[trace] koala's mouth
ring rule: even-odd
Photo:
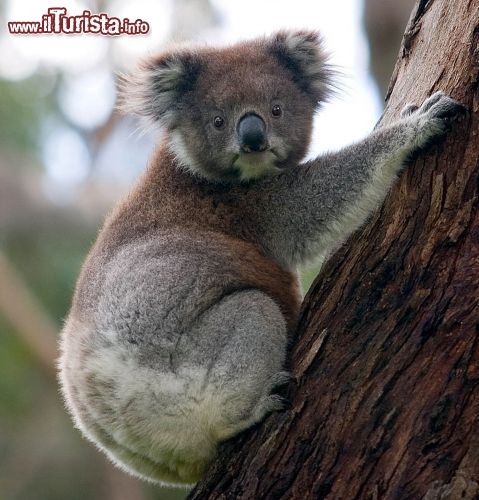
[[[282,169],[276,165],[281,160],[274,150],[269,149],[261,152],[257,152],[239,153],[234,156],[232,164],[235,169],[239,171],[241,180],[248,180],[255,179],[278,174]]]

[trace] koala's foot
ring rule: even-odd
[[[413,104],[408,105],[401,111],[401,117],[411,123],[415,129],[414,146],[413,151],[425,149],[431,144],[440,140],[444,137],[450,128],[451,120],[460,115],[465,113],[466,109],[462,104],[454,100],[440,91],[435,93],[431,96],[419,107]]]
[[[289,372],[285,371],[281,371],[277,373],[271,378],[271,388],[274,389],[280,388],[287,385],[292,382],[296,380],[294,376]]]
[[[289,406],[289,402],[284,398],[277,394],[269,394],[262,397],[256,406],[250,419],[250,424],[245,427],[246,428],[255,423],[259,422],[265,418],[268,414],[276,411],[280,411],[284,410]]]
[[[291,406],[289,399],[281,394],[285,388],[292,382],[296,380],[294,376],[290,373],[285,371],[280,371],[273,376],[265,387],[265,394],[256,405],[247,425],[244,427],[246,428],[255,423],[260,421],[268,414],[272,412],[286,410],[290,408]],[[281,393],[277,393],[279,390]]]

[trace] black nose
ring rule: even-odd
[[[237,129],[240,146],[243,152],[255,152],[264,151],[266,148],[266,127],[265,123],[261,117],[255,114],[245,114],[240,120],[238,124]]]

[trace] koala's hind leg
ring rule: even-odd
[[[264,418],[267,413],[283,407],[282,398],[271,394],[272,389],[287,379],[288,375],[282,371],[285,359],[287,339],[286,323],[278,305],[264,293],[252,289],[228,295],[206,312],[198,325],[191,334],[194,347],[190,354],[190,362],[206,370],[204,381],[204,393],[210,404],[204,406],[206,413],[203,417],[208,423],[214,437],[218,440],[224,440],[251,426]]]

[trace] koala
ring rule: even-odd
[[[369,137],[342,150],[304,162],[311,138],[313,116],[338,83],[318,32],[290,30],[223,48],[183,46],[168,49],[143,63],[127,81],[122,107],[161,127],[163,136],[144,174],[128,196],[110,214],[81,271],[61,339],[60,378],[64,399],[78,429],[116,464],[138,477],[166,484],[190,485],[198,481],[214,458],[219,444],[260,421],[270,412],[284,407],[274,389],[289,378],[284,369],[288,343],[293,336],[302,298],[296,267],[320,254],[328,254],[357,229],[380,204],[408,159],[427,144],[444,136],[461,105],[439,91],[418,107],[410,104],[394,124],[374,130]]]

